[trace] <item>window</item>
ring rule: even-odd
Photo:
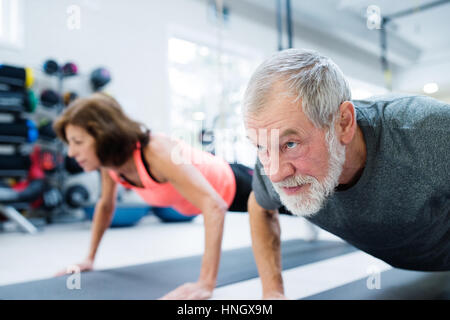
[[[22,15],[23,9],[23,0],[0,0],[0,45],[8,47],[19,48],[23,46],[23,19]]]
[[[253,165],[256,156],[250,152],[249,144],[246,139],[241,113],[241,102],[248,81],[259,61],[253,57],[246,57],[242,55],[210,46],[172,37],[169,41],[169,78],[171,90],[171,124],[173,134],[194,146],[208,151],[212,151],[200,143],[200,137],[202,130],[212,131],[214,138],[214,150],[216,155],[220,156],[229,162],[239,162],[244,164]]]
[[[385,88],[372,84],[366,82],[358,79],[353,78],[346,76],[347,79],[351,88],[352,100],[362,100],[368,98],[372,96],[385,94],[389,91]]]

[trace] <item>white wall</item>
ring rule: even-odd
[[[217,32],[209,15],[206,0],[167,0],[163,1],[129,0],[97,0],[93,1],[73,0],[24,0],[25,48],[16,50],[0,48],[0,61],[39,68],[44,60],[51,57],[62,63],[70,60],[76,62],[84,76],[77,81],[86,82],[88,73],[97,66],[104,66],[111,70],[113,80],[106,90],[117,97],[131,116],[140,120],[150,126],[152,130],[169,132],[170,89],[168,85],[167,64],[167,37],[172,34],[200,41],[212,42],[217,41]],[[277,36],[275,26],[275,19],[261,21],[251,19],[247,15],[236,12],[231,7],[231,18],[223,34],[223,46],[266,56],[275,51],[277,47]],[[352,56],[349,49],[329,47],[320,38],[313,42],[302,38],[297,38],[294,43],[298,46],[319,50],[330,56],[340,65],[344,72],[353,77],[380,84],[380,73],[376,62],[370,62],[358,53]],[[68,17],[67,8],[74,4],[81,8],[81,28],[77,30],[69,30],[67,23]]]

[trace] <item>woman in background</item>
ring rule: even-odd
[[[171,207],[184,215],[194,216],[203,213],[205,230],[205,248],[198,282],[183,284],[162,298],[169,299],[207,299],[211,297],[216,284],[220,258],[225,212],[230,211],[247,212],[247,202],[251,189],[251,169],[237,164],[230,164],[219,158],[164,135],[152,133],[141,124],[127,117],[118,102],[110,96],[97,93],[89,97],[75,100],[55,122],[54,128],[59,138],[68,144],[68,155],[74,158],[85,171],[100,170],[102,183],[101,196],[96,205],[92,227],[92,236],[88,256],[77,266],[83,271],[92,270],[98,247],[105,231],[110,225],[115,208],[117,187],[118,183],[137,192],[150,206]]]

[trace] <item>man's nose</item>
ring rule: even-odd
[[[277,183],[282,181],[291,176],[295,173],[295,168],[290,163],[281,161],[279,158],[275,158],[277,159],[270,159],[269,163],[268,164],[265,168],[266,173],[269,177],[269,178],[273,183]]]

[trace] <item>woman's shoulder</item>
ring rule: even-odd
[[[173,138],[165,134],[161,133],[151,134],[150,140],[148,144],[144,150],[146,155],[149,160],[157,165],[156,162],[162,163],[166,163],[169,161],[173,162],[174,157],[177,159],[178,153],[182,152],[185,148],[184,144],[179,140]]]
[[[146,148],[150,154],[155,154],[159,155],[164,154],[171,151],[172,150],[174,146],[176,146],[178,142],[174,139],[163,133],[152,133],[150,137],[150,140]]]

